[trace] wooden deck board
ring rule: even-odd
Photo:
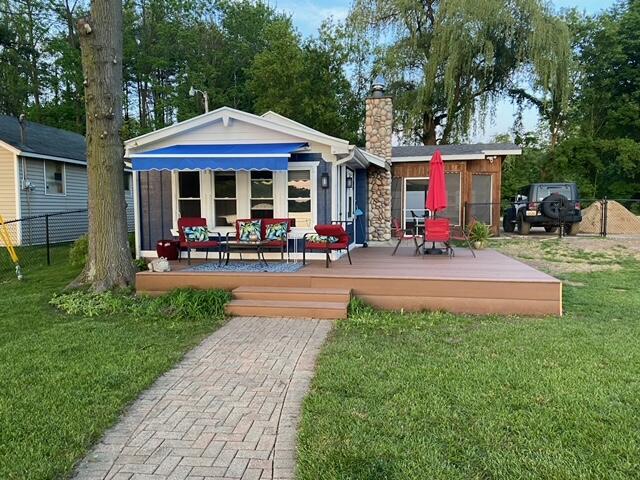
[[[323,261],[313,261],[297,272],[283,273],[258,273],[246,274],[234,272],[189,272],[186,262],[172,264],[174,271],[166,273],[140,272],[137,277],[138,291],[155,294],[180,287],[233,289],[241,286],[337,288],[352,290],[354,295],[381,308],[411,310],[440,309],[463,313],[493,313],[539,315],[545,314],[560,315],[562,311],[562,285],[560,281],[521,262],[492,250],[481,250],[475,260],[467,249],[456,249],[456,256],[450,260],[447,256],[414,257],[410,248],[400,249],[396,256],[391,256],[392,248],[372,247],[352,251],[353,266],[349,264],[345,256],[326,269]]]

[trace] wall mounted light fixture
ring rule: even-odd
[[[326,172],[325,172],[321,174],[321,187],[322,189],[326,189],[329,188],[329,174]]]

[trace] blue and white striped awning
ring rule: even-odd
[[[272,143],[270,144],[220,144],[198,145],[175,145],[145,152],[130,155],[134,171],[165,170],[192,171],[205,170],[228,171],[252,171],[256,170],[279,171],[287,170],[288,160],[293,152],[309,147],[307,143]]]

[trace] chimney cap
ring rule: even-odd
[[[371,86],[371,90],[372,96],[378,98],[384,96],[386,88],[386,83],[384,79],[381,75],[377,75],[373,81]]]

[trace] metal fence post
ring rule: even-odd
[[[606,196],[605,195],[603,202],[603,210],[601,234],[604,237],[608,236],[607,235],[608,212],[608,200]]]
[[[47,265],[49,266],[51,265],[50,248],[50,244],[49,225],[49,214],[45,215],[45,225],[46,245],[46,249]]]

